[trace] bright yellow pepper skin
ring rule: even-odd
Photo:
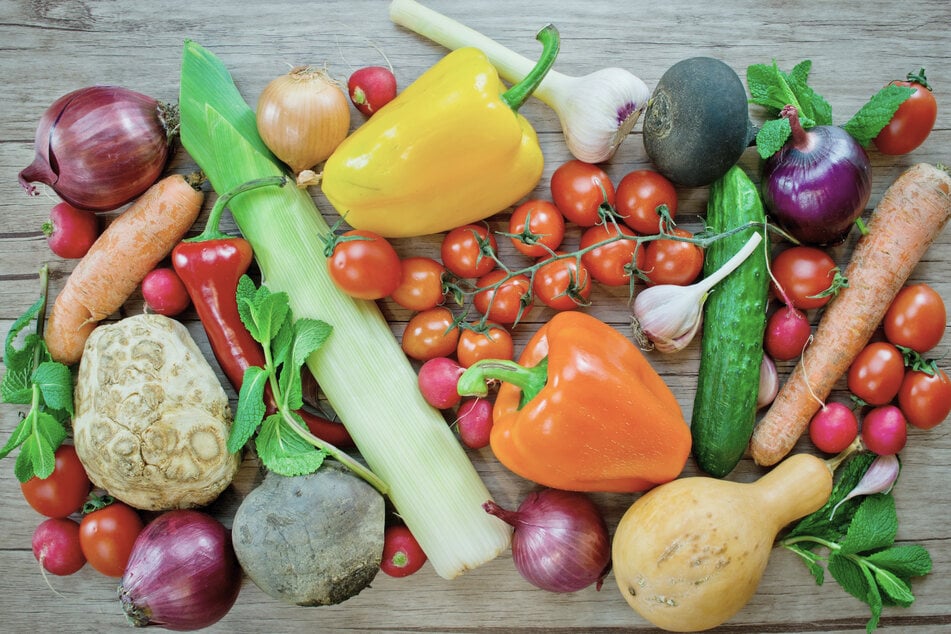
[[[510,207],[534,189],[542,176],[544,161],[534,128],[517,110],[549,70],[558,49],[557,31],[550,24],[537,35],[545,46],[542,59],[530,75],[507,91],[495,68],[480,50],[466,47],[449,53],[345,139],[323,166],[321,184],[324,195],[349,225],[388,237],[406,237],[428,235],[481,220]]]

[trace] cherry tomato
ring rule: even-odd
[[[773,275],[793,307],[803,310],[808,310],[822,307],[831,300],[833,294],[825,294],[836,281],[837,266],[831,256],[819,248],[803,246],[794,246],[779,253],[772,261],[771,268]],[[784,296],[773,282],[774,293],[782,301]]]
[[[461,278],[477,278],[496,268],[496,262],[487,254],[488,249],[495,254],[499,251],[496,237],[483,225],[471,224],[456,228],[448,232],[441,243],[441,258],[444,265],[449,271]]]
[[[890,402],[897,394],[902,383],[905,371],[902,353],[893,345],[887,342],[878,341],[869,344],[858,354],[848,370],[847,379],[848,389],[856,396],[871,405],[883,405]]]
[[[645,249],[634,240],[635,233],[628,226],[605,223],[585,229],[580,240],[580,248],[585,249],[595,244],[614,238],[615,241],[593,249],[582,256],[582,262],[595,280],[607,286],[622,286],[631,283],[632,268],[643,269],[645,262]],[[617,236],[626,236],[629,238],[621,238]]]
[[[908,285],[901,289],[892,302],[883,319],[884,332],[887,339],[896,345],[910,348],[920,353],[924,353],[938,344],[944,334],[947,316],[945,305],[940,295],[927,284],[920,283]]]
[[[655,234],[659,232],[661,219],[657,209],[662,205],[666,205],[669,216],[674,219],[677,209],[677,194],[674,184],[659,173],[652,170],[636,170],[627,174],[619,181],[616,192],[616,210],[621,216],[625,224],[640,234]]]
[[[81,510],[91,489],[90,481],[73,445],[62,444],[56,451],[54,470],[49,477],[42,479],[35,476],[20,485],[24,497],[31,507],[42,515],[53,518],[63,518]]]
[[[531,292],[531,282],[527,276],[519,274],[500,283],[508,274],[503,270],[497,269],[479,278],[477,282],[477,288],[483,289],[476,293],[473,299],[473,304],[477,311],[492,321],[505,325],[512,325],[533,306],[533,298]],[[498,283],[497,287],[491,288]]]
[[[111,577],[122,577],[135,541],[144,526],[141,518],[133,508],[119,501],[115,501],[84,516],[80,524],[80,544],[82,551],[90,565],[102,574]]]
[[[555,205],[547,200],[532,199],[516,207],[509,218],[509,233],[520,237],[511,239],[516,250],[525,255],[533,258],[547,255],[559,247],[564,239],[566,227],[564,217]]]
[[[690,242],[670,239],[660,239],[648,242],[645,251],[644,264],[642,270],[652,284],[665,284],[686,285],[695,281],[703,269],[704,251],[698,246]],[[671,233],[680,237],[691,238],[693,233],[676,227]]]
[[[592,288],[590,275],[583,263],[579,265],[578,259],[574,256],[560,259],[552,259],[538,268],[533,279],[533,294],[545,305],[556,310],[571,310],[587,304]]]
[[[944,421],[951,411],[951,380],[944,370],[938,369],[936,373],[932,375],[916,370],[907,370],[898,395],[898,403],[909,424],[921,429],[931,429]]]
[[[433,258],[419,256],[406,258],[401,261],[401,282],[391,294],[391,298],[402,307],[415,311],[421,311],[436,307],[444,300],[445,296],[443,277],[446,271],[444,266]]]
[[[407,324],[402,337],[401,345],[404,352],[413,359],[424,361],[437,357],[446,357],[455,352],[459,336],[459,329],[452,313],[449,309],[442,307],[437,307],[419,312],[411,318]]]
[[[892,85],[912,87],[915,92],[904,102],[899,107],[890,121],[873,140],[878,150],[883,154],[894,155],[907,154],[921,145],[929,135],[936,121],[937,103],[933,93],[924,75],[924,68],[918,74],[910,73],[905,81],[892,81]]]
[[[383,237],[373,232],[362,230],[350,230],[340,236],[327,262],[328,270],[333,281],[342,291],[355,298],[371,300],[379,299],[389,296],[398,286],[400,282],[401,269],[399,257],[390,243]]]
[[[482,359],[500,359],[511,360],[514,356],[514,344],[512,336],[508,330],[501,325],[489,323],[483,328],[474,327],[462,329],[457,345],[456,356],[459,363],[462,367],[468,367]]]
[[[606,203],[612,207],[615,202],[615,189],[612,182],[606,172],[596,165],[572,159],[559,166],[554,172],[550,180],[550,187],[554,203],[566,219],[582,227],[594,226],[602,219],[601,205]]]

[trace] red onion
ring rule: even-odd
[[[583,493],[549,489],[544,489],[527,495],[516,512],[505,510],[492,501],[484,502],[483,509],[514,527],[512,542],[513,560],[518,571],[527,581],[540,588],[553,592],[576,592],[596,582],[599,589],[610,567],[611,547],[606,523],[595,504]]]
[[[111,86],[94,86],[71,92],[57,99],[41,117],[35,136],[35,158],[32,164],[20,172],[18,180],[30,195],[38,195],[33,182],[41,182],[51,187],[63,200],[76,207],[99,212],[114,210],[139,196],[161,176],[169,157],[171,136],[177,128],[175,108],[161,103],[150,97],[121,87]]]
[[[220,620],[231,608],[237,599],[242,579],[241,569],[232,547],[230,532],[217,520],[202,512],[190,510],[174,510],[162,514],[146,526],[137,538],[118,591],[122,607],[131,623],[137,627],[156,625],[172,630],[187,631],[204,628]]]
[[[792,130],[792,137],[783,148],[765,161],[762,177],[762,190],[764,202],[771,216],[791,235],[803,243],[819,245],[834,245],[844,241],[854,222],[863,212],[871,194],[871,166],[866,152],[856,140],[842,128],[835,126],[816,126],[807,131],[802,128],[795,107],[787,106],[781,114],[789,120]]]

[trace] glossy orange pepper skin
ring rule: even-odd
[[[526,345],[518,364],[531,368],[548,356],[548,379],[541,391],[520,409],[521,389],[511,383],[502,383],[496,399],[490,445],[498,460],[515,473],[541,485],[566,490],[592,492],[639,492],[676,478],[681,473],[691,450],[691,433],[673,393],[633,342],[608,324],[578,310],[559,313],[537,331]]]

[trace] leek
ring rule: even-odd
[[[419,392],[416,374],[375,303],[352,299],[337,289],[328,275],[321,238],[331,231],[306,189],[266,187],[246,192],[231,202],[230,209],[241,233],[251,243],[265,282],[270,289],[288,293],[294,316],[320,319],[334,326],[332,336],[306,362],[367,464],[386,483],[392,504],[422,546],[438,575],[449,580],[494,558],[510,545],[511,530],[504,522],[484,512],[481,505],[491,498],[488,490],[440,412],[428,405]],[[195,42],[185,41],[180,92],[181,142],[218,192],[226,192],[249,180],[283,174],[286,170],[258,137],[255,117],[220,60]]]

